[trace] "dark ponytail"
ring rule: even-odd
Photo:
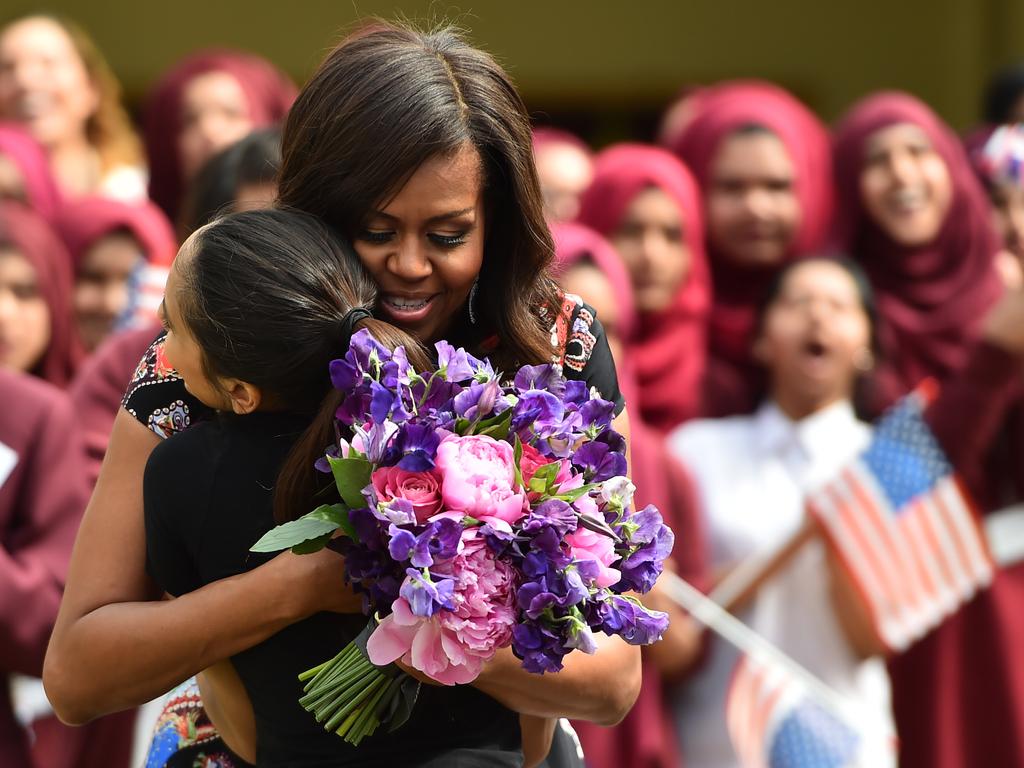
[[[405,331],[372,317],[360,316],[343,331],[346,315],[354,308],[372,309],[377,301],[377,287],[351,248],[314,216],[286,209],[265,209],[227,215],[196,231],[179,266],[181,319],[200,347],[203,369],[209,379],[233,378],[258,386],[270,406],[310,416],[312,422],[283,465],[275,495],[276,515],[287,507],[289,518],[306,512],[316,492],[315,460],[333,440],[333,414],[341,400],[331,386],[328,369],[331,360],[345,355],[349,332],[365,328],[385,347],[405,346],[411,363],[422,371],[432,364],[421,344]]]

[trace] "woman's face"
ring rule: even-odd
[[[559,281],[563,289],[582,298],[594,308],[604,330],[614,359],[618,365],[622,366],[622,342],[620,328],[620,309],[612,284],[608,277],[593,264],[587,261],[580,261],[571,266],[562,276]]]
[[[179,137],[179,150],[184,178],[191,179],[207,160],[220,150],[248,135],[253,129],[247,98],[236,78],[225,72],[214,71],[199,75],[188,82],[182,93],[182,128]]]
[[[87,350],[94,350],[112,330],[116,320],[127,308],[129,301],[129,281],[133,273],[144,262],[144,254],[137,240],[128,232],[115,232],[101,238],[88,248],[79,267],[74,292],[74,309],[80,336]]]
[[[915,124],[901,123],[881,129],[870,136],[865,145],[864,165],[860,177],[860,193],[867,212],[879,227],[895,242],[906,247],[923,246],[933,241],[940,232],[952,202],[953,190],[948,168],[925,132]]]
[[[799,403],[806,407],[816,408],[851,396],[857,377],[871,365],[871,327],[855,280],[841,265],[821,260],[811,260],[794,267],[787,275],[778,295],[768,308],[763,319],[761,332],[755,344],[755,355],[769,370],[773,391],[780,402]]]
[[[779,266],[789,257],[802,215],[795,189],[795,171],[789,154],[781,140],[771,132],[759,132],[734,134],[722,140],[711,164],[709,183],[706,192],[706,216],[709,242],[731,263],[748,268]]]
[[[690,270],[692,257],[686,241],[683,214],[675,200],[658,187],[648,187],[637,195],[627,207],[620,225],[610,238],[630,273],[638,312],[656,312],[667,309]]]
[[[67,32],[55,21],[42,17],[30,17],[9,25],[0,35],[0,116],[23,124],[41,144],[49,148],[68,141],[85,139],[86,123],[99,106],[99,93]]]
[[[409,331],[423,341],[430,342],[440,339],[464,306],[483,263],[485,228],[482,163],[475,148],[466,144],[453,154],[436,156],[423,163],[396,194],[367,215],[363,229],[353,237],[356,251],[379,287],[380,295],[377,309],[381,317]]]
[[[51,317],[49,308],[40,291],[37,274],[31,263],[18,251],[0,248],[0,366],[22,372],[32,371],[43,357],[49,345],[51,336]]]
[[[181,309],[182,291],[187,290],[183,272],[188,269],[191,260],[192,238],[181,247],[168,276],[164,297],[159,313],[166,332],[163,348],[166,361],[181,377],[187,391],[207,406],[220,410],[231,410],[231,400],[217,383],[210,380],[204,369],[200,347],[182,318]]]
[[[536,153],[536,165],[544,203],[545,214],[550,221],[572,221],[579,212],[579,198],[589,185],[593,177],[592,159],[579,148],[570,144],[553,144],[540,148]]]

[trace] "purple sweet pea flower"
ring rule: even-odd
[[[537,505],[521,523],[521,530],[526,535],[535,535],[547,528],[552,529],[559,539],[578,528],[578,518],[576,513],[567,502],[557,499],[550,499]]]
[[[621,561],[618,567],[622,575],[622,580],[615,586],[618,591],[632,590],[642,594],[648,592],[662,572],[665,560],[670,554],[674,544],[674,533],[663,523],[660,513],[653,505],[648,505],[644,510],[627,518],[628,527],[637,526],[629,538],[630,544],[636,548]]]
[[[427,568],[433,565],[436,560],[448,560],[456,555],[463,527],[457,522],[447,518],[441,518],[430,523],[418,536],[408,530],[392,524],[387,531],[390,538],[388,550],[393,559],[400,562],[408,560],[416,568]]]
[[[615,404],[609,401],[601,399],[592,399],[583,404],[579,410],[581,423],[580,430],[595,435],[610,428],[614,412]]]
[[[551,393],[560,399],[565,390],[565,379],[553,364],[542,364],[540,365],[529,365],[521,367],[514,378],[514,387],[523,392],[530,390],[542,390]]]
[[[532,673],[557,672],[562,669],[562,659],[565,654],[563,638],[547,627],[533,622],[529,622],[513,626],[513,651],[523,662],[523,668]]]
[[[386,452],[381,463],[386,466],[397,465],[401,468],[411,472],[424,471],[435,468],[434,459],[441,438],[431,426],[408,421],[401,426]]]
[[[365,391],[349,391],[335,413],[336,419],[347,426],[352,426],[366,422],[370,414],[371,402],[371,397],[368,387]]]
[[[406,577],[400,589],[399,595],[407,600],[413,614],[422,617],[430,617],[443,608],[450,610],[454,610],[454,581],[450,578],[443,578],[435,582],[426,571],[422,571],[409,567],[406,571]]]
[[[442,340],[434,344],[437,352],[438,372],[447,382],[463,382],[474,378],[475,369],[472,363],[477,361],[473,358],[462,348],[456,349],[446,341]]]
[[[592,616],[588,617],[592,626],[596,626],[607,634],[620,636],[628,643],[634,645],[648,645],[659,640],[668,626],[668,616],[662,612],[649,610],[637,602],[620,595],[611,595],[594,606]]]
[[[475,382],[454,397],[453,404],[455,414],[470,421],[480,420],[499,415],[511,407],[505,398],[501,397],[502,391],[500,385],[495,379],[486,383],[479,383]]]
[[[590,398],[590,393],[586,383],[579,380],[567,380],[565,383],[565,390],[561,400],[568,406],[574,405],[578,407],[586,403]]]
[[[577,649],[589,654],[595,653],[597,649],[596,640],[589,626],[584,622],[578,619],[574,619],[568,623],[568,629],[565,647],[573,649]]]
[[[344,392],[349,392],[355,389],[357,385],[361,384],[363,379],[362,373],[355,364],[346,359],[335,359],[330,362],[329,367],[330,377],[334,388]]]
[[[611,478],[625,474],[627,469],[625,457],[620,453],[611,450],[607,443],[592,441],[583,444],[572,456],[572,463],[583,471],[586,482],[602,482]]]

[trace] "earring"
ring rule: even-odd
[[[468,315],[470,324],[475,325],[477,321],[475,310],[474,310],[477,293],[478,293],[479,277],[477,277],[472,286],[468,297],[467,304]]]

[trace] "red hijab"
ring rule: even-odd
[[[62,197],[51,170],[45,150],[22,126],[11,123],[0,123],[0,154],[11,160],[18,170],[22,178],[27,204],[47,221],[53,221],[62,203]]]
[[[168,268],[176,255],[177,243],[171,224],[161,210],[150,202],[128,203],[98,196],[80,198],[65,205],[56,222],[56,227],[67,247],[76,269],[90,246],[103,237],[119,230],[126,230],[139,242],[146,260],[150,265]]]
[[[834,152],[840,213],[837,219],[837,242],[863,265],[877,294],[884,364],[877,373],[878,406],[884,406],[930,375],[941,379],[962,365],[988,308],[998,299],[1002,290],[993,262],[999,244],[990,219],[986,197],[955,134],[921,101],[905,93],[889,92],[872,95],[855,105],[836,128]],[[860,182],[866,142],[873,133],[898,123],[909,123],[921,128],[947,166],[953,187],[953,201],[941,230],[933,242],[917,247],[906,247],[895,242],[869,217],[860,194]]]
[[[179,62],[163,76],[149,96],[144,115],[144,134],[150,170],[149,195],[166,213],[172,221],[176,220],[184,191],[178,147],[178,138],[182,127],[181,102],[186,85],[197,76],[212,72],[226,72],[236,79],[247,98],[250,118],[255,129],[282,122],[297,93],[294,83],[268,61],[256,55],[233,51],[215,50],[193,54]]]
[[[703,585],[706,574],[704,538],[697,513],[692,483],[680,464],[667,452],[663,437],[640,418],[632,417],[630,425],[631,476],[637,488],[635,502],[638,509],[650,504],[656,505],[677,536],[672,555],[678,572],[691,583]],[[596,768],[676,768],[681,761],[673,724],[664,706],[662,681],[656,667],[645,661],[640,696],[628,716],[614,728],[603,728],[590,723],[574,723],[587,755],[588,764]],[[583,260],[588,260],[610,280],[620,312],[619,332],[627,345],[636,327],[632,286],[628,273],[611,244],[592,229],[576,223],[555,223],[552,228],[556,249],[555,276]],[[629,406],[638,392],[631,354],[618,369],[619,384]]]
[[[748,125],[762,126],[778,137],[786,149],[794,168],[795,193],[801,210],[801,220],[789,255],[791,259],[814,254],[822,248],[829,233],[834,208],[829,137],[826,128],[810,110],[787,91],[775,85],[759,81],[731,81],[701,91],[696,114],[676,139],[673,148],[692,170],[704,193],[708,190],[712,165],[721,142],[736,130]],[[734,264],[709,242],[707,246],[714,283],[715,299],[709,330],[711,354],[744,367],[752,364],[750,348],[755,327],[757,306],[782,266],[753,269]]]
[[[635,368],[639,395],[639,412],[645,421],[660,432],[665,433],[699,413],[706,354],[706,322],[711,302],[710,279],[705,255],[701,206],[696,184],[686,167],[669,152],[655,147],[636,144],[619,144],[603,151],[596,157],[594,181],[582,197],[579,220],[607,237],[620,226],[628,207],[640,192],[649,187],[657,187],[675,200],[681,213],[686,241],[691,257],[691,266],[671,305],[659,313],[638,313],[636,333],[627,342],[627,351]]]
[[[9,201],[0,201],[0,243],[9,244],[31,264],[35,271],[40,291],[49,309],[51,333],[49,344],[41,360],[30,373],[60,387],[68,383],[83,355],[74,325],[71,300],[72,284],[71,263],[65,248],[56,234],[40,216],[22,204]]]

